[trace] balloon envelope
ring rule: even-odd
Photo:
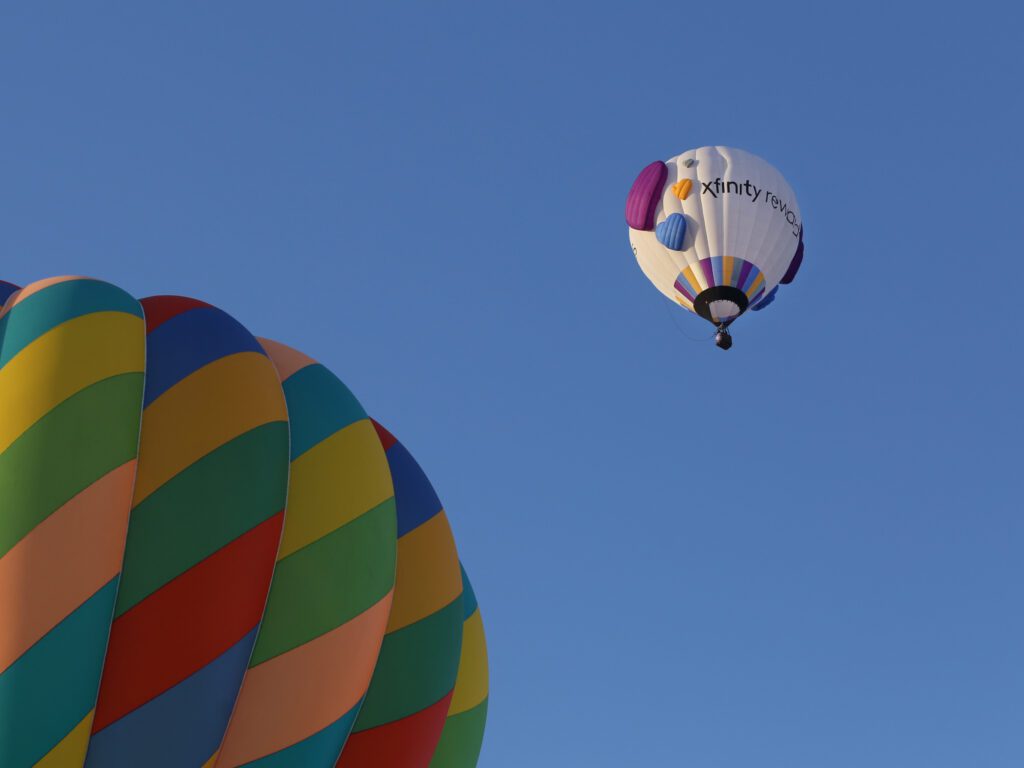
[[[728,324],[766,298],[787,274],[801,244],[802,220],[795,194],[781,174],[763,159],[739,149],[711,146],[687,151],[666,161],[651,163],[636,179],[627,199],[626,215],[632,249],[645,276],[669,299],[715,324]]]

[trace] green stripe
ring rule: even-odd
[[[347,524],[281,560],[276,566],[265,612],[250,663],[254,666],[301,645],[338,627],[362,613],[383,598],[394,585],[395,571],[396,519],[394,500],[389,499]]]
[[[40,522],[78,493],[109,472],[136,457],[143,388],[143,373],[127,373],[108,378],[84,388],[54,408],[21,435],[0,456],[0,503],[4,512],[0,517],[0,556],[6,553]]]
[[[0,676],[0,764],[5,768],[29,768],[56,746],[91,710],[96,700],[116,588],[116,577],[84,603],[35,644],[13,665]]]
[[[354,730],[361,731],[398,720],[420,711],[439,701],[454,688],[460,658],[462,631],[461,595],[446,607],[414,624],[386,635],[365,701]]]
[[[446,720],[442,734],[429,768],[475,768],[482,744],[487,712],[487,699],[466,711],[450,717]]]
[[[286,422],[271,422],[246,432],[208,454],[175,476],[133,509],[130,520],[121,584],[117,598],[116,615],[121,615],[159,588],[240,536],[284,509],[288,482],[288,426]]]
[[[142,318],[143,314],[141,307],[135,299],[116,286],[100,281],[82,279],[57,283],[33,294],[13,307],[11,311],[0,320],[0,337],[2,344],[0,351],[0,368],[19,352],[40,336],[67,321],[90,313],[111,311],[127,313]]]
[[[288,378],[283,384],[291,427],[293,460],[337,431],[367,417],[366,412],[352,393],[333,373],[320,364],[315,364],[304,367]]]

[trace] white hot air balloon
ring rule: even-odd
[[[632,249],[644,274],[666,297],[717,326],[716,344],[726,350],[732,345],[728,326],[748,309],[758,311],[773,301],[779,284],[791,283],[803,259],[803,224],[795,194],[781,174],[763,159],[740,149],[712,146],[686,151],[664,162],[658,161],[642,169],[627,198],[626,215]]]

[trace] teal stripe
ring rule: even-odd
[[[62,740],[95,706],[118,579],[114,578],[41,639],[0,676],[0,765],[4,768],[30,768]]]
[[[138,301],[119,288],[108,283],[94,280],[81,279],[54,284],[34,294],[17,304],[7,315],[0,319],[0,367],[40,336],[70,319],[96,312],[123,312],[142,318],[143,313]]]
[[[460,568],[462,576],[463,597],[463,615],[464,621],[469,619],[477,608],[477,599],[465,569],[460,561]]]
[[[287,748],[262,758],[244,764],[243,768],[311,768],[334,768],[345,742],[348,737],[360,708],[361,702],[334,723],[317,733]]]
[[[314,364],[301,369],[283,383],[291,428],[292,460],[341,429],[367,417],[366,412],[352,393],[337,377],[320,364]]]

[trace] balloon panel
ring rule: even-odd
[[[277,368],[287,401],[291,431],[291,475],[285,524],[263,622],[216,767],[292,765],[333,767],[349,733],[372,674],[389,615],[395,573],[396,519],[393,488],[387,460],[374,428],[361,405],[340,380],[316,361],[280,343],[261,341]]]
[[[145,330],[139,303],[119,289],[99,281],[71,278],[36,282],[9,299],[0,318],[0,397],[5,413],[0,425],[0,690],[0,765],[16,768],[37,764],[80,764],[84,758],[121,565],[137,451],[145,356]]]
[[[173,767],[205,764],[219,748],[246,667],[266,600],[282,526],[288,481],[288,432],[285,400],[273,365],[254,338],[237,321],[214,307],[183,297],[155,297],[141,301],[147,318],[147,371],[138,466],[123,569],[86,765],[90,768]]]
[[[458,669],[462,629],[462,584],[458,559],[446,515],[426,475],[401,443],[378,424],[378,430],[390,465],[395,491],[399,537],[394,601],[376,669],[352,734],[337,765],[345,768],[386,765],[407,768],[427,768],[442,731]]]
[[[486,645],[481,616],[474,591],[463,567],[462,571],[464,619],[460,661],[455,687],[439,743],[430,764],[430,768],[474,768],[477,763],[482,744],[487,709],[488,675]]]

